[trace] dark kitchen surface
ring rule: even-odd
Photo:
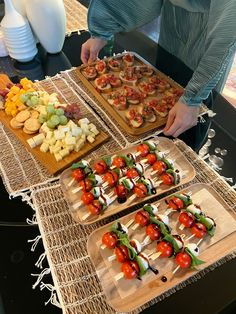
[[[31,287],[37,278],[29,276],[33,273],[39,273],[34,264],[43,250],[42,246],[38,245],[34,253],[30,252],[30,245],[26,240],[35,238],[38,234],[38,228],[33,226],[14,226],[18,224],[25,224],[26,217],[32,217],[33,211],[29,206],[18,199],[10,200],[1,182],[0,238],[1,244],[0,267],[0,314],[61,313],[60,309],[50,305],[44,306],[44,302],[50,298],[50,291],[40,291],[38,286],[34,291]],[[236,313],[236,260],[232,260],[209,273],[203,278],[181,290],[151,308],[147,309],[144,313],[181,313],[185,312],[194,313]],[[225,163],[221,174],[227,177],[236,177],[234,162],[236,160],[235,143],[236,134],[234,122],[236,117],[236,110],[220,95],[214,94],[214,110],[218,113],[211,122],[208,118],[207,122],[202,124],[185,134],[185,141],[198,151],[206,140],[208,128],[212,128],[216,131],[216,135],[212,140],[212,145],[209,150],[211,155],[216,147],[227,149],[229,153],[224,158]],[[37,59],[26,64],[20,64],[7,58],[2,58],[0,65],[5,72],[11,73],[14,80],[24,76],[34,79],[42,79],[44,75],[53,75],[72,66],[80,66],[80,46],[90,36],[85,32],[79,36],[75,34],[65,40],[65,44],[62,53],[55,55],[48,55],[41,49]],[[138,31],[127,34],[121,34],[116,37],[114,52],[120,52],[125,49],[135,51],[150,62],[156,65],[157,44]],[[163,67],[169,68],[168,57]],[[51,281],[48,275],[43,281],[47,283]],[[183,77],[190,74],[182,72]],[[45,260],[43,266],[47,266]],[[6,225],[11,223],[13,226]]]

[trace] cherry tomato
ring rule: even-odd
[[[118,156],[114,158],[112,162],[112,165],[116,167],[117,168],[122,168],[126,166],[126,162],[125,161],[122,157]]]
[[[150,238],[152,241],[157,240],[161,237],[161,232],[159,227],[155,224],[149,224],[146,228],[146,233]]]
[[[144,198],[147,194],[147,190],[146,186],[142,183],[137,183],[134,188],[134,192],[138,198]]]
[[[164,185],[170,185],[174,184],[174,179],[172,175],[168,173],[164,173],[163,175],[162,173],[161,180],[162,180]]]
[[[193,233],[195,237],[199,238],[199,239],[204,237],[206,235],[207,231],[205,225],[204,225],[201,223],[196,223],[196,225],[195,223],[191,229],[192,235]]]
[[[82,189],[83,192],[88,192],[92,189],[93,185],[92,186],[91,180],[90,180],[86,178],[82,180],[81,180],[79,184]]]
[[[173,197],[169,200],[168,205],[168,206],[174,210],[180,210],[184,208],[184,203],[180,198],[176,197]]]
[[[86,192],[82,194],[81,199],[83,202],[83,203],[87,205],[91,203],[94,199],[94,198],[93,194],[89,192]]]
[[[175,258],[176,263],[182,268],[189,268],[191,264],[191,258],[188,254],[184,252],[181,252],[177,254]]]
[[[115,186],[114,190],[116,194],[118,197],[119,198],[126,198],[128,193],[128,191],[123,184],[122,184]]]
[[[116,247],[114,252],[116,256],[117,261],[121,263],[125,263],[124,262],[129,260],[129,256],[128,249],[126,246],[122,245]]]
[[[182,224],[187,228],[191,228],[194,224],[195,218],[193,214],[188,212],[182,212],[179,216],[178,221]]]
[[[83,170],[84,169],[79,168],[74,170],[73,169],[72,176],[75,180],[79,182],[80,181],[84,179],[85,178],[85,174]]]
[[[140,270],[137,262],[131,260],[123,263],[121,267],[121,271],[123,272],[125,278],[128,279],[133,279],[138,277],[139,273]]]
[[[97,215],[101,212],[102,208],[102,207],[101,203],[97,200],[93,200],[88,206],[88,210],[89,210],[91,214],[96,215]]]
[[[144,143],[140,144],[137,146],[137,152],[139,152],[141,157],[146,157],[148,154],[150,150],[148,145]]]
[[[171,244],[169,242],[165,241],[160,241],[162,242],[157,243],[157,251],[161,253],[160,257],[166,258],[170,257],[173,253],[173,248]]]
[[[146,156],[148,164],[153,165],[157,160],[156,154],[151,153]]]
[[[108,232],[104,234],[102,238],[102,242],[107,248],[111,249],[115,248],[115,247],[117,243],[117,237],[115,233],[113,232]]]
[[[148,225],[150,222],[150,216],[148,212],[144,210],[141,210],[137,212],[135,216],[135,222],[141,226],[143,227]]]
[[[157,171],[157,175],[161,175],[166,171],[167,167],[167,165],[162,161],[159,160],[155,162],[152,167],[153,169],[153,170]]]
[[[128,168],[126,175],[129,179],[133,179],[139,176],[139,175],[138,171],[134,168],[130,168],[129,170]]]
[[[110,187],[114,187],[116,184],[119,178],[116,172],[112,171],[109,171],[105,173],[104,176],[104,181],[106,181]]]
[[[107,171],[108,167],[106,163],[104,162],[106,161],[101,160],[97,162],[94,166],[95,171],[99,174],[103,174]]]

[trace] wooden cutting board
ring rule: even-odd
[[[47,169],[49,173],[55,175],[63,170],[67,168],[74,162],[75,162],[86,155],[99,146],[103,143],[107,141],[109,137],[106,133],[100,131],[100,135],[96,136],[95,142],[91,144],[88,142],[83,146],[79,152],[72,152],[66,157],[62,161],[57,162],[54,156],[48,152],[49,153],[44,153],[40,151],[40,146],[36,147],[32,149],[27,142],[28,139],[36,135],[37,134],[31,135],[27,135],[29,134],[24,133],[22,129],[14,129],[10,126],[10,122],[11,118],[6,115],[4,111],[0,110],[0,120],[18,139],[26,148],[29,152],[33,154],[38,161]]]

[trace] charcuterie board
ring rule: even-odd
[[[134,206],[140,203],[147,201],[154,197],[170,190],[178,186],[186,183],[192,180],[195,176],[195,171],[193,167],[174,144],[173,141],[163,137],[159,137],[159,138],[153,141],[153,142],[157,144],[157,149],[163,152],[168,152],[167,157],[173,161],[175,167],[180,173],[184,173],[184,175],[176,185],[161,185],[156,188],[155,194],[149,195],[143,198],[129,199],[129,198],[124,202],[120,203],[118,199],[108,206],[103,212],[98,215],[90,215],[86,216],[88,212],[87,206],[82,203],[80,207],[76,208],[76,204],[81,200],[82,191],[76,191],[80,184],[75,180],[72,185],[71,182],[73,181],[72,176],[72,169],[67,169],[61,174],[60,179],[61,186],[65,197],[69,205],[70,211],[74,220],[79,223],[84,225],[91,224],[115,214],[123,210]],[[131,154],[136,152],[136,146],[127,148],[121,151],[115,152],[109,156],[117,156]],[[146,178],[149,177],[152,170],[152,167],[148,167],[144,174]],[[112,192],[113,188],[110,188],[105,190],[104,194]],[[96,160],[91,163],[92,168],[97,161]]]
[[[215,232],[213,236],[206,235],[198,246],[200,251],[199,258],[205,262],[197,267],[197,269],[180,269],[173,275],[173,270],[177,267],[174,258],[163,258],[159,257],[151,262],[152,266],[160,272],[156,275],[149,270],[143,275],[142,280],[121,278],[120,280],[115,279],[117,275],[121,270],[121,264],[115,259],[111,261],[107,258],[114,253],[114,249],[102,248],[102,238],[105,233],[110,231],[113,222],[102,227],[94,231],[90,236],[87,245],[88,253],[93,263],[100,281],[108,303],[118,312],[129,312],[151,300],[175,288],[184,281],[195,275],[200,271],[215,263],[222,258],[233,252],[236,247],[236,223],[235,214],[213,188],[208,185],[199,183],[191,186],[177,193],[189,193],[194,204],[200,205],[202,209],[207,216],[213,217],[216,223]],[[180,230],[179,227],[178,217],[179,213],[175,212],[170,215],[169,220],[169,225],[172,230],[172,234],[177,234],[181,235],[184,241],[184,246],[186,246],[187,240],[191,233],[189,229]],[[145,227],[140,226],[134,231],[131,225],[128,229],[129,239],[135,239],[142,242],[145,237]],[[170,196],[158,201],[158,214],[163,214],[167,207],[166,200],[170,200]],[[119,221],[122,225],[126,225],[135,218],[136,211],[119,219]],[[143,248],[143,252],[150,256],[150,253],[156,252],[156,241],[154,241]],[[197,244],[199,239],[193,237],[189,242]]]
[[[80,66],[77,71],[79,77],[89,91],[96,97],[100,104],[126,132],[132,135],[139,135],[158,128],[166,124],[168,112],[179,98],[183,92],[183,88],[171,79],[156,69],[140,56],[133,52],[119,54],[111,58],[106,58],[96,62],[88,66],[84,65]],[[133,63],[128,64],[123,61],[124,56],[133,56]],[[95,68],[102,62],[104,63],[105,69],[97,73]],[[118,68],[108,66],[111,61],[121,63]],[[102,80],[103,87],[99,88],[98,83]],[[103,77],[107,82],[107,86],[104,85]],[[87,72],[95,70],[95,73],[87,73]],[[135,78],[133,81],[132,76]]]
[[[0,110],[0,120],[18,139],[36,158],[48,171],[49,173],[54,175],[62,171],[70,166],[74,162],[78,160],[99,146],[103,143],[108,140],[109,136],[102,131],[98,135],[95,140],[92,144],[88,142],[81,148],[79,152],[72,152],[61,161],[56,161],[54,156],[48,153],[41,152],[39,147],[35,147],[32,150],[27,142],[27,140],[33,137],[27,134],[21,129],[14,129],[10,126],[10,122],[12,118],[7,116],[4,111]]]

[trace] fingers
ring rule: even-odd
[[[166,125],[164,129],[164,132],[167,136],[166,131],[167,133],[169,129],[173,123],[175,119],[175,113],[170,111],[168,117],[168,119]]]
[[[89,49],[84,45],[82,45],[81,54],[81,60],[83,64],[87,64],[88,63],[89,55]]]
[[[97,59],[99,51],[98,50],[90,49],[89,54],[88,64],[92,63],[93,62]]]

